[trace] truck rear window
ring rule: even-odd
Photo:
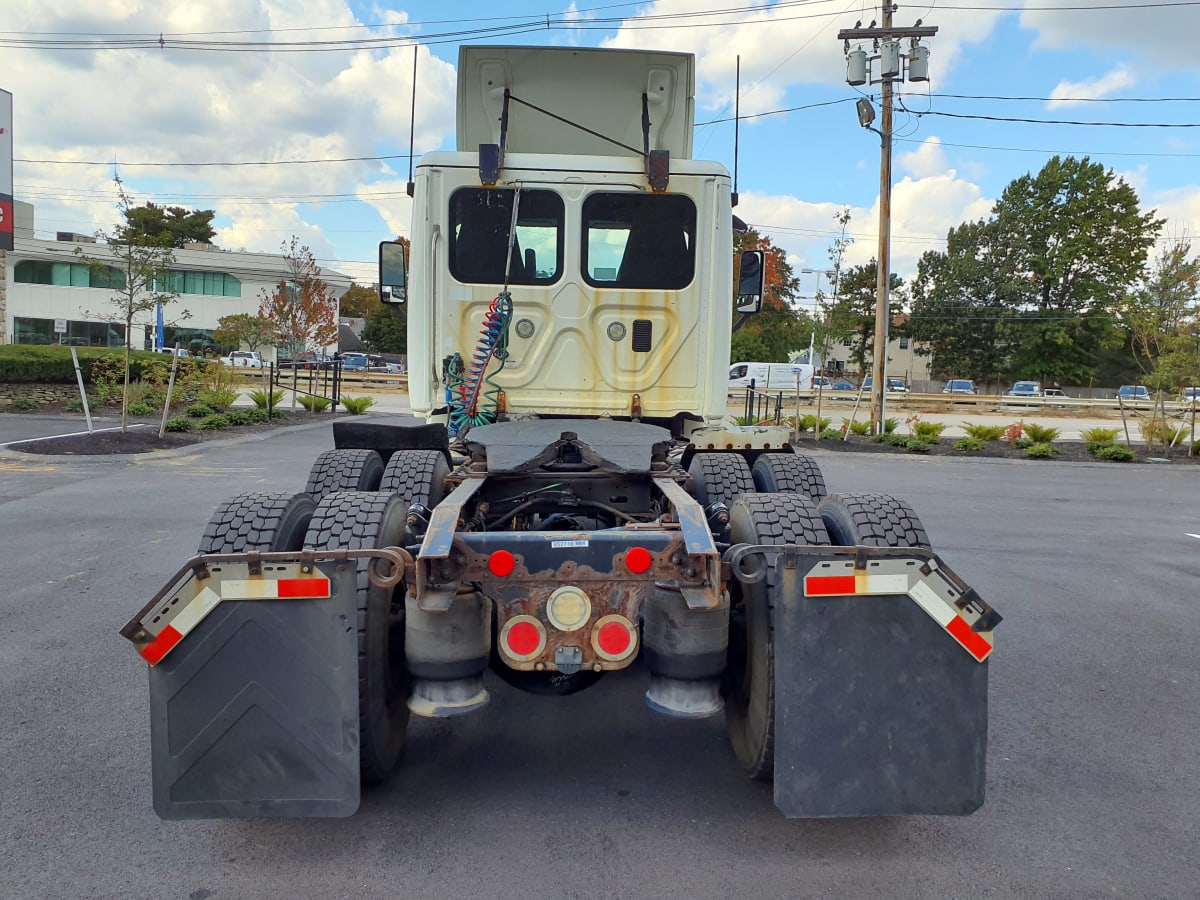
[[[463,188],[454,192],[450,199],[450,272],[459,282],[504,285],[506,258],[509,262],[508,283],[520,285],[550,284],[560,277],[562,267],[564,206],[561,197],[550,191],[524,189],[520,192],[516,233],[509,253],[509,234],[512,218],[514,191],[510,189]]]
[[[691,199],[680,195],[651,195],[628,192],[615,193],[595,193],[586,198],[583,205],[583,275],[588,284],[599,287],[654,289],[681,289],[693,281],[695,265],[696,208]]]

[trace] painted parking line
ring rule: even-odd
[[[80,436],[96,433],[114,431],[121,431],[121,425],[95,429],[91,432],[85,431],[81,431],[62,434],[52,434],[40,437],[30,438],[0,444],[0,447],[13,447],[24,443],[61,438]],[[139,428],[150,427],[149,423],[133,423],[128,426],[128,430]]]

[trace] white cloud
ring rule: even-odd
[[[946,173],[949,168],[945,153],[941,144],[941,139],[933,135],[925,140],[914,151],[898,154],[899,166],[915,177],[920,178],[935,176]]]
[[[947,230],[960,224],[989,216],[994,202],[985,198],[978,185],[959,179],[952,170],[915,179],[907,176],[893,186],[891,225],[891,270],[908,279],[915,274],[919,257],[927,251],[943,249]],[[738,212],[791,256],[803,261],[798,266],[825,269],[829,267],[827,249],[839,233],[833,217],[843,208],[836,203],[804,201],[792,196],[766,195],[751,192],[742,196]],[[854,241],[845,255],[846,265],[863,265],[877,257],[879,208],[877,200],[870,208],[852,208],[849,235]]]
[[[1063,80],[1052,91],[1048,105],[1051,109],[1082,104],[1089,100],[1104,98],[1124,88],[1134,85],[1138,79],[1125,67],[1120,66],[1097,78],[1075,82]]]
[[[1195,35],[1200,29],[1200,7],[1184,6],[1141,8],[1135,3],[1124,9],[1106,9],[1083,13],[1069,8],[1047,9],[1027,9],[1020,14],[1021,27],[1036,32],[1034,47],[1055,50],[1082,47],[1113,48],[1137,60],[1138,69],[1168,70],[1174,68],[1195,68]],[[1039,0],[1029,0],[1029,7],[1047,6]]]

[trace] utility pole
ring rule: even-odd
[[[877,27],[874,21],[864,29],[859,21],[854,28],[839,30],[838,39],[845,42],[848,84],[858,86],[870,80],[869,62],[879,61],[878,81],[881,85],[881,121],[879,130],[870,126],[875,114],[865,98],[858,100],[859,123],[880,135],[881,147],[876,306],[873,359],[871,415],[872,433],[882,434],[886,410],[888,336],[890,323],[890,305],[889,301],[893,115],[893,85],[896,80],[904,82],[904,63],[907,62],[909,81],[928,81],[928,49],[919,44],[920,37],[931,37],[937,33],[938,27],[922,27],[920,19],[913,27],[893,27],[892,15],[899,5],[888,2],[882,7],[883,27]],[[877,55],[869,57],[863,49],[850,50],[850,41],[871,41]],[[900,52],[900,38],[910,38],[910,49],[907,56]]]

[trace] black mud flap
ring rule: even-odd
[[[317,566],[331,579],[330,599],[221,601],[161,662],[149,669],[154,810],[164,819],[252,817],[349,816],[357,810],[360,800],[355,572],[328,562]]]
[[[774,802],[787,817],[848,817],[904,815],[966,815],[983,805],[985,790],[988,665],[977,661],[908,595],[805,597],[803,586],[807,558],[782,551],[778,558],[774,600],[776,703]]]

